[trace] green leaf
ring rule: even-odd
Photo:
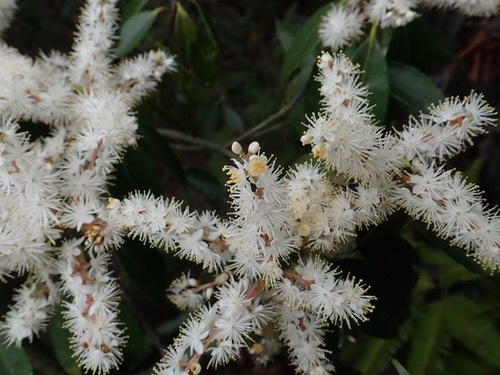
[[[137,288],[145,295],[154,301],[160,302],[166,300],[165,293],[167,282],[167,275],[165,262],[157,249],[153,249],[146,245],[134,240],[127,240],[118,251],[115,252],[117,259],[128,277]]]
[[[223,116],[226,124],[238,134],[242,133],[244,131],[245,127],[243,120],[240,114],[233,108],[227,105],[226,104],[223,108]]]
[[[500,351],[500,336],[498,332],[498,327],[487,313],[480,303],[473,301],[462,296],[455,295],[449,297],[446,301],[446,317],[445,321],[446,327],[450,334],[462,345],[471,351],[484,362],[492,366],[498,371],[500,371],[500,357],[498,354]]]
[[[150,0],[131,0],[127,2],[127,3],[124,7],[123,13],[122,20],[125,21],[142,10],[149,1]]]
[[[362,341],[363,349],[359,354],[360,358],[355,367],[364,375],[377,375],[383,373],[383,370],[387,367],[392,355],[399,348],[399,340],[390,340],[374,338],[369,338]]]
[[[17,348],[13,346],[6,346],[2,340],[0,340],[0,374],[5,375],[33,375],[32,367],[29,359],[25,351],[21,348]]]
[[[195,74],[203,81],[210,83],[214,83],[216,78],[217,68],[217,45],[212,43],[209,35],[206,31],[200,30],[197,38],[192,44],[188,44],[189,60]]]
[[[180,42],[188,46],[193,43],[197,40],[197,32],[195,23],[191,17],[183,7],[180,2],[176,2],[176,12],[174,28],[174,34],[176,39]]]
[[[437,85],[426,75],[414,67],[398,62],[389,62],[388,66],[389,70],[389,80],[391,91],[391,95],[400,102],[414,109],[423,110],[429,107],[433,103],[437,103],[444,99],[444,95]]]
[[[163,335],[172,335],[176,333],[179,329],[179,327],[188,320],[189,316],[189,313],[185,312],[181,312],[178,316],[163,323],[157,327],[157,333]]]
[[[320,41],[318,33],[318,28],[322,18],[332,6],[332,4],[327,4],[317,10],[304,24],[294,39],[284,59],[283,66],[282,64],[280,75],[283,80],[287,79],[292,73],[304,63],[311,54],[313,54]]]
[[[48,325],[48,331],[49,339],[54,350],[54,352],[59,363],[67,375],[80,375],[82,372],[73,356],[73,352],[70,348],[70,340],[71,335],[69,331],[63,327],[64,320],[62,315],[60,305]]]
[[[296,36],[300,26],[294,23],[278,20],[276,23],[276,29],[278,38],[282,47],[285,52],[289,51],[290,48],[295,37]]]
[[[302,81],[305,80],[304,102],[304,112],[309,114],[316,113],[320,111],[320,103],[322,98],[320,92],[321,84],[313,77],[318,73],[318,69],[316,65],[311,65],[311,69],[307,69],[305,68],[300,70],[299,74],[295,75],[289,85],[288,89],[293,89],[292,83],[296,83],[294,82],[297,81],[296,88],[294,93],[299,91],[303,84]]]
[[[133,15],[122,25],[120,32],[120,39],[117,47],[114,52],[117,57],[123,57],[135,47],[142,39],[152,26],[157,16],[164,8],[160,7],[153,10],[140,12]]]
[[[219,53],[219,48],[210,26],[200,4],[194,0],[190,1],[196,8],[202,25],[198,28],[194,20],[180,3],[176,1],[177,11],[175,22],[175,28],[174,30],[176,38],[185,46],[189,61],[191,67],[196,76],[206,83],[213,84],[217,77],[217,57]]]
[[[215,201],[220,201],[226,199],[226,193],[224,188],[215,177],[211,174],[201,169],[194,168],[186,169],[186,179],[188,184],[210,200]]]
[[[135,149],[128,149],[126,153],[122,164],[117,168],[116,173],[117,178],[116,182],[111,188],[112,194],[118,196],[123,196],[133,189],[140,190],[149,190],[158,195],[161,191],[159,178],[155,165],[149,155],[147,155],[140,147]],[[139,145],[144,148],[144,142],[140,140]]]
[[[417,314],[417,319],[412,337],[410,349],[408,356],[407,369],[413,375],[437,374],[442,372],[444,368],[443,363],[442,352],[448,341],[448,335],[445,330],[444,322],[445,318],[444,313],[444,306],[443,302],[439,301],[426,306],[420,314]]]
[[[172,172],[179,181],[184,185],[186,185],[185,177],[182,165],[175,152],[171,148],[166,140],[158,132],[155,126],[155,122],[153,116],[154,110],[143,103],[138,110],[139,128],[139,132],[143,138],[143,142],[139,143],[143,145],[143,149],[148,150],[153,158],[162,160]]]
[[[426,25],[426,21],[418,18],[408,24],[402,27],[394,29],[394,35],[387,55],[388,59],[402,62],[415,67],[421,71],[428,73],[432,70],[436,60],[441,60],[444,58],[457,64],[463,67],[463,62],[460,61],[454,49],[447,40],[434,29]]]
[[[202,23],[203,29],[207,35],[209,43],[213,46],[213,48],[218,52],[219,48],[209,23],[202,8],[199,3],[195,0],[191,0],[191,1],[195,6],[197,10],[200,17],[200,19]]]
[[[418,220],[413,220],[412,222],[419,231],[433,246],[442,250],[450,257],[470,271],[479,274],[484,274],[483,268],[467,254],[465,250],[455,246],[453,246],[447,241],[438,237],[434,232],[427,228],[425,224]],[[433,251],[433,249],[429,249],[429,251]]]
[[[140,365],[152,351],[154,347],[149,336],[145,334],[138,321],[126,305],[122,303],[120,306],[119,320],[123,322],[126,327],[127,340],[127,344],[124,349],[125,364],[129,367],[133,365]]]
[[[395,359],[393,359],[392,362],[399,375],[410,375],[410,373]]]
[[[385,57],[379,43],[375,40],[371,41],[369,36],[357,49],[352,52],[350,57],[352,61],[358,64],[364,69],[363,82],[368,85],[370,94],[368,97],[371,105],[374,106],[372,111],[379,125],[384,125],[389,101],[389,81],[387,65]]]

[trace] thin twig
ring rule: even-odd
[[[303,88],[293,97],[291,101],[277,112],[273,114],[246,132],[236,138],[235,141],[240,141],[254,135],[278,119],[289,113],[302,96],[306,88]],[[233,141],[227,143],[229,148]]]
[[[267,127],[267,128],[253,134],[253,135],[256,139],[265,134],[270,133],[281,128],[289,123],[288,121],[281,121],[283,122],[279,122],[274,125]]]
[[[168,138],[187,142],[192,144],[201,146],[208,149],[218,152],[227,157],[231,158],[235,156],[227,147],[199,138],[188,135],[182,132],[170,129],[159,128],[158,131],[159,134]]]
[[[234,139],[238,141],[257,135],[261,135],[280,128],[286,124],[285,120],[271,127],[268,126],[291,111],[294,106],[302,96],[305,90],[306,89],[302,89],[293,97],[291,101],[277,112],[273,114],[246,132]],[[182,141],[218,152],[223,155],[230,158],[234,157],[234,155],[229,149],[234,141],[227,142],[225,145],[220,145],[200,138],[194,137],[172,129],[159,128],[157,132],[161,135],[171,139]]]

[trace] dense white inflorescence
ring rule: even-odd
[[[191,311],[191,316],[154,370],[156,374],[199,374],[201,355],[208,357],[208,366],[217,367],[238,356],[242,348],[247,347],[257,363],[266,364],[286,344],[293,364],[301,374],[328,374],[334,370],[325,347],[325,331],[331,324],[350,327],[368,319],[375,299],[361,281],[344,275],[321,256],[354,239],[358,231],[380,223],[399,207],[425,222],[440,235],[470,252],[488,269],[499,269],[500,223],[497,212],[485,206],[476,187],[442,166],[442,162],[459,152],[494,123],[494,112],[477,93],[444,101],[410,122],[401,131],[389,133],[376,126],[367,97],[369,89],[360,82],[361,70],[342,54],[323,53],[318,59],[322,112],[309,116],[302,143],[310,146],[317,161],[298,165],[285,171],[253,141],[245,151],[238,142],[231,149],[238,157],[225,168],[232,212],[224,219],[212,212],[192,212],[175,199],[156,197],[146,192],[133,192],[121,200],[107,197],[109,177],[127,148],[136,144],[137,123],[132,107],[154,88],[161,76],[175,68],[173,56],[157,50],[113,64],[112,50],[118,17],[116,0],[88,0],[83,9],[72,50],[67,56],[56,52],[36,58],[24,56],[0,40],[0,278],[26,274],[26,282],[15,292],[14,301],[0,328],[8,343],[20,346],[24,339],[32,340],[46,325],[56,304],[63,306],[66,327],[72,332],[71,344],[80,365],[88,372],[104,375],[121,364],[126,337],[122,324],[117,320],[120,291],[110,268],[111,250],[118,249],[127,235],[200,264],[209,274],[203,282],[187,271],[172,283],[167,295],[179,308]],[[326,44],[337,48],[361,36],[356,23],[369,21],[385,26],[400,26],[415,16],[410,0],[368,1],[361,13],[355,0],[349,0],[344,8],[333,8],[319,33],[334,27],[338,35],[328,35]],[[49,126],[50,134],[35,141],[19,130],[18,121],[40,122]],[[14,7],[14,1],[0,6],[0,31],[6,28]],[[495,11],[492,1],[477,1],[475,11],[486,16]],[[435,6],[453,6],[471,12],[464,1],[433,1]],[[339,28],[344,16],[347,24]]]
[[[489,17],[498,14],[499,6],[498,0],[343,0],[332,3],[332,7],[322,19],[318,32],[324,46],[337,50],[348,46],[360,39],[363,34],[363,29],[367,23],[385,28],[397,28],[407,24],[418,17],[417,8],[421,6],[457,10],[469,16]]]
[[[35,58],[27,57],[0,41],[0,204],[0,234],[1,238],[0,275],[4,278],[14,275],[27,275],[27,281],[17,291],[13,304],[0,327],[8,342],[18,345],[25,339],[32,340],[46,325],[56,304],[62,302],[67,327],[72,333],[71,343],[79,363],[85,370],[98,374],[103,374],[120,365],[126,338],[123,325],[117,320],[120,291],[110,269],[111,254],[107,251],[122,244],[122,235],[108,218],[106,186],[113,170],[128,146],[135,144],[137,123],[131,107],[153,89],[163,74],[174,69],[174,59],[163,51],[150,52],[115,65],[111,63],[118,18],[117,1],[89,0],[83,8],[72,51],[66,55],[55,52]],[[32,141],[27,133],[19,131],[17,121],[39,122],[49,126],[51,135]],[[5,2],[0,8],[0,29],[11,18],[14,2]]]

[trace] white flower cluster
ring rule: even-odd
[[[328,320],[337,325],[356,323],[367,319],[374,297],[366,294],[366,288],[359,282],[351,278],[342,278],[337,270],[331,271],[329,265],[316,256],[300,251],[304,246],[313,249],[328,249],[354,235],[355,222],[368,214],[362,210],[361,206],[352,209],[336,187],[326,185],[326,176],[321,177],[318,166],[301,168],[285,177],[272,159],[260,152],[260,145],[254,141],[245,153],[238,143],[233,144],[233,151],[239,154],[241,160],[234,160],[235,165],[225,167],[233,210],[230,219],[224,220],[209,212],[198,214],[182,210],[179,202],[154,197],[147,193],[133,193],[123,200],[110,199],[108,210],[112,221],[128,235],[168,250],[175,249],[177,255],[195,261],[215,275],[212,281],[203,282],[183,273],[169,288],[169,297],[180,308],[190,310],[198,308],[189,321],[181,330],[181,334],[156,369],[156,374],[181,374],[196,373],[201,370],[199,359],[204,352],[211,356],[208,365],[218,366],[237,356],[241,348],[249,344],[250,339],[256,341],[250,351],[259,363],[266,363],[276,351],[278,336],[289,347],[292,360],[301,374],[327,373],[334,368],[328,362],[324,345],[324,329]],[[301,192],[313,199],[321,198],[310,193],[315,177],[307,168],[316,172],[319,179],[325,179],[323,189],[325,194],[324,207],[325,222],[317,223],[307,208],[301,209],[303,198]],[[295,181],[300,170],[304,181]],[[302,184],[302,191],[294,186]],[[351,197],[358,203],[356,194]],[[210,307],[200,307],[208,302]]]
[[[116,0],[88,0],[83,8],[72,51],[66,55],[54,52],[35,58],[24,56],[0,39],[0,278],[27,275],[27,279],[14,296],[15,303],[0,326],[7,342],[19,345],[25,339],[32,340],[47,324],[56,303],[62,303],[67,326],[72,334],[71,342],[80,366],[93,373],[103,374],[120,364],[126,338],[122,325],[117,319],[120,291],[109,271],[110,257],[108,250],[121,244],[122,237],[108,217],[107,206],[108,195],[106,186],[113,170],[128,146],[135,144],[137,124],[131,107],[153,88],[164,73],[174,68],[173,58],[162,51],[155,51],[113,65],[111,48],[115,39],[118,9]],[[29,134],[20,131],[17,121],[39,122],[35,126],[46,126],[50,133],[37,139],[31,139]],[[0,27],[7,25],[15,3],[5,0],[0,7]]]
[[[110,271],[110,251],[120,246],[127,235],[198,263],[207,271],[203,281],[184,272],[169,288],[169,298],[181,308],[192,311],[191,317],[154,371],[160,375],[201,373],[201,355],[208,357],[208,366],[218,366],[236,357],[245,346],[260,364],[269,362],[284,342],[299,373],[318,375],[334,372],[325,347],[325,331],[329,323],[349,326],[367,320],[375,299],[361,282],[332,269],[320,252],[332,252],[355,237],[358,231],[381,222],[400,206],[413,216],[422,219],[439,234],[474,254],[487,268],[500,268],[500,226],[497,213],[484,206],[476,187],[466,183],[460,174],[444,170],[440,163],[463,149],[493,121],[494,112],[478,94],[446,100],[418,119],[412,118],[404,130],[390,134],[375,126],[367,97],[368,89],[359,82],[360,70],[343,55],[322,54],[319,63],[323,111],[309,118],[308,129],[300,140],[312,146],[312,154],[321,162],[299,165],[285,172],[253,142],[245,152],[239,143],[233,143],[234,165],[226,167],[232,212],[225,220],[212,212],[192,213],[175,200],[155,197],[148,193],[133,192],[122,200],[106,197],[110,175],[127,147],[136,143],[137,122],[131,108],[153,88],[164,73],[175,69],[173,58],[162,51],[150,52],[112,65],[112,49],[117,23],[117,0],[88,0],[83,9],[72,51],[66,55],[53,52],[35,59],[23,56],[0,40],[0,278],[25,275],[27,281],[19,288],[0,328],[8,343],[20,345],[24,339],[32,340],[46,325],[56,303],[61,303],[75,354],[81,366],[90,373],[104,374],[120,365],[126,338],[122,324],[117,320],[120,291]],[[409,0],[368,2],[364,10],[375,13],[392,9],[395,20],[412,7]],[[49,134],[36,139],[19,130],[18,121],[29,121],[49,125]],[[15,3],[7,2],[0,7],[0,29],[10,18]],[[343,14],[356,20],[365,17],[361,10]],[[354,10],[356,1],[346,2]]]
[[[476,186],[467,183],[461,175],[444,169],[441,163],[470,145],[474,137],[485,132],[487,126],[495,124],[495,112],[484,100],[482,96],[474,92],[465,98],[450,98],[436,106],[431,107],[428,114],[421,114],[420,119],[412,118],[404,129],[393,134],[386,132],[376,126],[367,99],[367,89],[359,81],[360,67],[353,65],[341,52],[333,56],[324,52],[319,61],[323,113],[309,118],[308,129],[301,139],[304,144],[311,144],[313,154],[329,169],[344,177],[352,192],[345,195],[352,197],[347,207],[353,209],[352,220],[359,226],[378,222],[396,208],[402,207],[412,216],[426,222],[437,234],[466,249],[487,268],[494,270],[500,268],[500,222],[498,213],[485,205]],[[361,211],[368,214],[365,218],[356,220],[356,207],[362,207]],[[314,209],[314,213],[319,216],[323,209]],[[320,189],[321,184],[315,183],[314,190]],[[301,219],[301,225],[308,223]]]
[[[367,0],[348,0],[336,2],[323,18],[318,30],[320,38],[324,46],[337,50],[345,47],[358,40],[362,37],[365,23],[370,23],[385,28],[392,27],[392,28],[404,26],[418,16],[416,9],[420,5],[440,8],[455,9],[469,16],[491,17],[499,12],[499,0]]]

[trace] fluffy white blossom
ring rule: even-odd
[[[136,144],[138,123],[132,107],[153,89],[163,74],[176,68],[173,56],[158,50],[112,64],[112,50],[118,23],[118,0],[88,0],[83,7],[71,53],[28,58],[0,41],[0,279],[15,275],[26,276],[0,326],[8,344],[21,345],[24,340],[30,341],[44,329],[55,305],[62,302],[65,327],[71,331],[71,346],[80,365],[86,372],[103,375],[120,366],[127,337],[119,316],[120,289],[111,271],[111,250],[119,248],[126,235],[199,264],[205,270],[202,278],[186,272],[171,284],[167,295],[176,305],[192,314],[153,371],[157,374],[200,374],[203,355],[209,366],[217,367],[239,356],[242,349],[247,347],[258,363],[268,363],[283,344],[288,347],[291,361],[299,373],[318,375],[334,372],[323,336],[330,325],[351,327],[368,319],[376,298],[368,293],[368,286],[332,267],[317,250],[334,257],[336,249],[354,239],[358,231],[379,223],[400,207],[424,222],[441,236],[465,249],[487,268],[500,268],[500,223],[497,212],[484,204],[477,188],[458,174],[443,168],[442,162],[459,152],[494,123],[494,112],[479,94],[445,100],[409,123],[401,131],[389,133],[376,126],[368,99],[368,89],[360,80],[361,70],[344,55],[323,53],[318,60],[322,111],[309,117],[301,143],[311,146],[316,161],[292,167],[285,173],[274,157],[266,155],[256,140],[246,150],[237,142],[231,147],[237,157],[226,168],[231,214],[225,219],[212,212],[194,212],[175,199],[154,196],[148,192],[132,192],[120,200],[106,196],[110,176],[127,148]],[[385,27],[401,26],[415,17],[415,2],[408,0],[352,0],[331,9],[321,25],[322,40],[336,49],[360,37],[365,19]],[[17,121],[36,121],[50,126],[50,134],[34,141],[19,129]],[[0,32],[5,28],[15,6],[9,0],[0,6]],[[477,14],[488,15],[497,12],[491,2],[475,0]],[[431,5],[452,6],[472,13],[470,4],[440,0]]]
[[[131,108],[155,86],[162,74],[173,69],[175,65],[172,57],[160,50],[112,65],[111,49],[114,43],[118,19],[117,1],[88,0],[84,5],[71,52],[67,55],[55,52],[33,58],[21,55],[18,51],[0,42],[0,225],[0,277],[27,275],[27,281],[18,289],[12,306],[0,326],[7,342],[19,345],[25,339],[30,341],[44,329],[55,304],[60,301],[61,294],[65,296],[64,309],[65,324],[72,334],[71,342],[79,364],[89,373],[104,374],[120,365],[126,340],[123,326],[118,320],[119,288],[109,272],[110,255],[106,250],[119,247],[123,241],[120,230],[107,212],[107,185],[112,172],[129,145],[135,145],[137,122]],[[29,135],[20,131],[16,121],[33,121],[50,125],[51,133],[31,142]],[[7,0],[0,5],[0,32],[5,28],[15,4]]]
[[[489,17],[498,14],[499,8],[498,0],[370,0],[364,1],[354,0],[333,3],[332,7],[322,19],[318,28],[318,33],[323,45],[335,51],[356,43],[362,36],[367,23],[371,23],[374,27],[389,28],[396,28],[408,24],[418,16],[417,8],[420,6],[455,9],[469,16]]]
[[[334,5],[323,18],[318,30],[319,35],[323,45],[332,48],[333,50],[337,50],[357,41],[363,34],[363,25],[365,21],[365,17],[357,7],[346,7]]]

